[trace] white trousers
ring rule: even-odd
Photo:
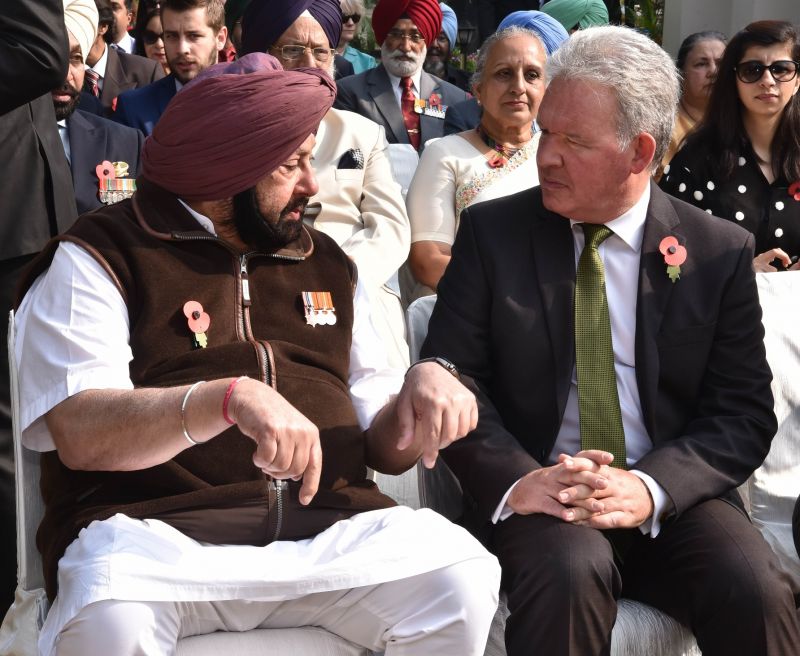
[[[87,606],[65,626],[56,641],[57,656],[84,656],[98,654],[112,654],[116,656],[171,655],[176,653],[176,644],[181,638],[221,631],[245,631],[256,628],[322,627],[354,643],[375,651],[385,651],[386,656],[429,656],[433,654],[468,656],[483,654],[493,616],[498,603],[499,567],[495,559],[488,557],[463,562],[408,578],[369,586],[311,594],[292,600],[269,602],[233,600],[227,601],[183,602],[100,601]]]

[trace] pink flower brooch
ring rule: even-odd
[[[687,257],[687,251],[685,247],[679,244],[678,240],[673,236],[669,236],[662,239],[659,246],[659,250],[662,254],[667,267],[667,275],[674,284],[680,277],[681,270],[680,265],[684,263]]]
[[[797,180],[790,185],[788,189],[788,194],[796,201],[800,201],[800,180]]]

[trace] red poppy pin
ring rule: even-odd
[[[679,244],[678,240],[673,236],[669,236],[662,239],[659,246],[659,250],[662,254],[667,267],[667,274],[673,283],[680,278],[681,269],[680,265],[684,263],[687,257],[687,251],[685,247]]]
[[[790,185],[788,189],[789,195],[796,201],[800,201],[800,180],[797,180]]]

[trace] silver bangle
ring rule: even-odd
[[[193,440],[188,431],[185,420],[186,418],[185,413],[188,400],[193,391],[198,387],[207,381],[198,381],[191,386],[187,391],[183,399],[181,406],[181,418],[183,434],[187,441],[193,446],[194,446],[204,443]]]

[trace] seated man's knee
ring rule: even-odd
[[[106,600],[87,605],[64,627],[56,642],[56,653],[60,656],[85,656],[89,654],[113,654],[117,656],[167,655],[175,653],[180,627],[176,604],[168,602],[145,602]]]

